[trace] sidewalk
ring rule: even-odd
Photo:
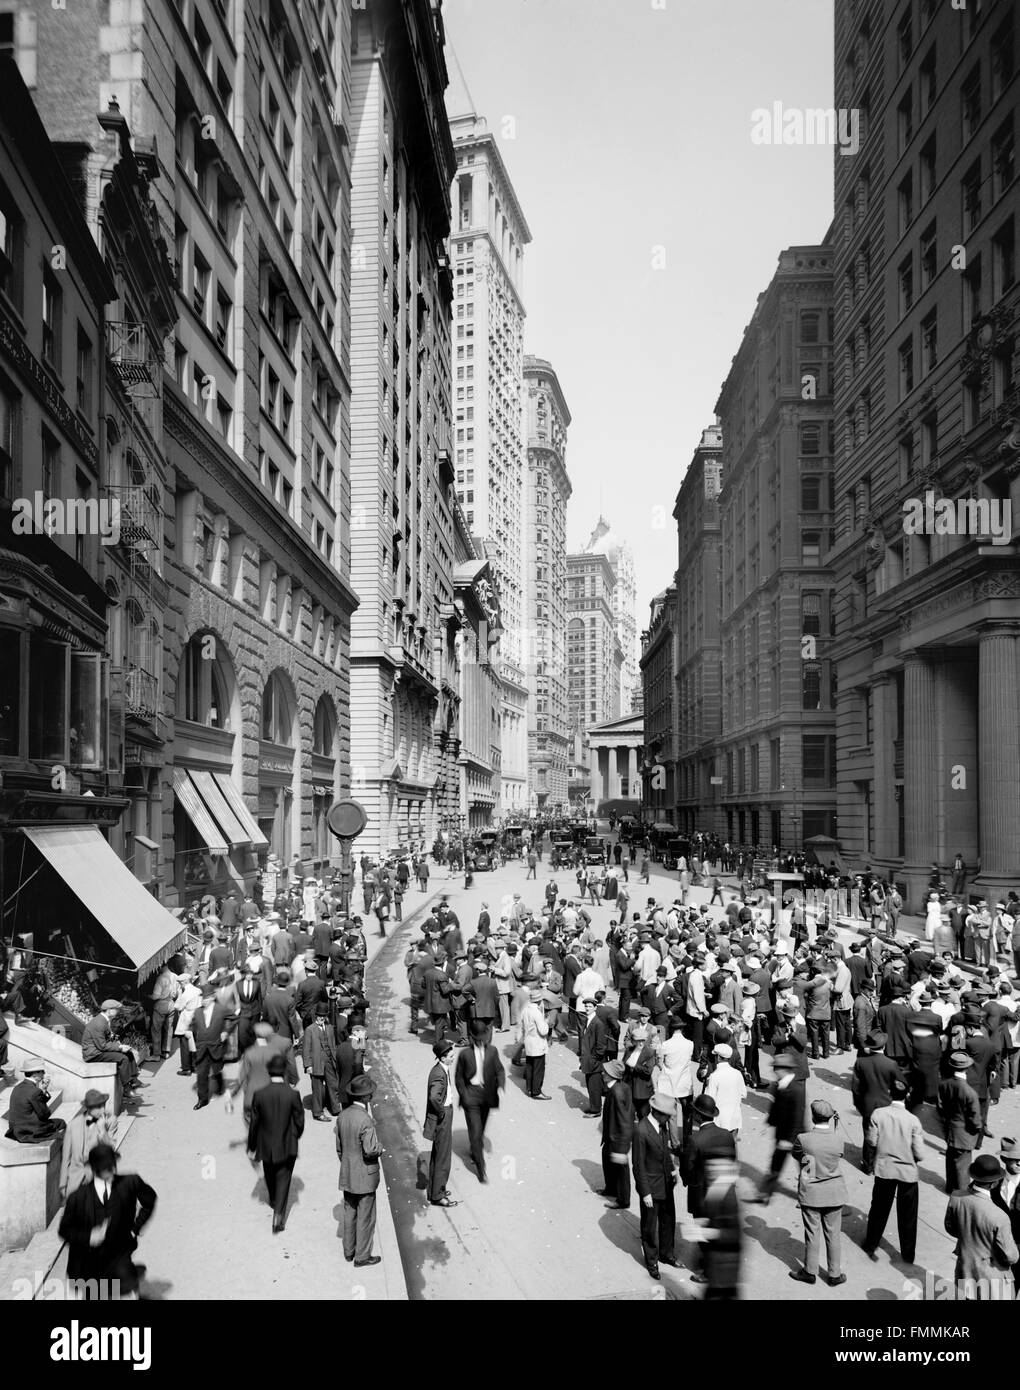
[[[122,1156],[121,1172],[137,1172],[155,1188],[159,1199],[153,1219],[141,1236],[137,1260],[147,1266],[142,1295],[153,1299],[188,1300],[294,1299],[312,1301],[405,1301],[408,1295],[388,1196],[385,1160],[377,1200],[377,1225],[374,1252],[382,1256],[381,1264],[355,1270],[343,1257],[340,1237],[342,1210],[334,1126],[310,1122],[310,1082],[302,1076],[299,1084],[308,1117],[291,1188],[291,1204],[285,1231],[274,1237],[261,1167],[247,1160],[240,1096],[231,1115],[218,1099],[201,1111],[194,1111],[194,1079],[178,1076],[176,1054],[168,1062],[142,1068],[147,1081]],[[418,920],[442,889],[423,894],[410,889],[413,906],[404,924]],[[38,1272],[38,1280],[65,1277],[67,1251],[55,1240],[50,1248],[59,1252],[51,1269]],[[385,944],[368,918],[366,936],[369,963]],[[227,1079],[236,1075],[237,1063],[224,1068]]]

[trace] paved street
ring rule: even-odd
[[[693,1248],[681,1242],[677,1251],[685,1270],[662,1269],[662,1287],[649,1280],[641,1261],[636,1196],[629,1214],[608,1211],[593,1190],[601,1184],[598,1124],[581,1116],[582,1092],[574,1051],[561,1043],[551,1047],[545,1089],[554,1099],[546,1105],[525,1099],[519,1073],[510,1068],[511,1034],[496,1035],[508,1074],[507,1098],[488,1124],[490,1183],[481,1186],[465,1162],[468,1137],[459,1111],[456,1117],[451,1192],[462,1204],[451,1210],[430,1207],[418,1185],[418,1164],[430,1147],[422,1137],[426,1077],[432,1061],[430,1029],[417,1037],[409,1035],[403,940],[386,942],[372,969],[372,1065],[382,1083],[376,1110],[393,1213],[411,1298],[434,1300],[463,1298],[696,1297],[701,1293],[686,1277],[696,1267]],[[828,1099],[839,1112],[847,1135],[849,1203],[844,1216],[844,1267],[849,1283],[836,1291],[820,1282],[810,1289],[787,1278],[803,1254],[802,1229],[793,1193],[794,1170],[788,1164],[781,1189],[768,1207],[745,1206],[744,1297],[755,1299],[891,1299],[904,1297],[906,1280],[952,1274],[952,1245],[942,1228],[946,1202],[942,1189],[942,1142],[930,1108],[922,1118],[929,1136],[922,1174],[917,1268],[907,1268],[895,1258],[895,1221],[890,1222],[879,1264],[872,1264],[860,1250],[872,1185],[859,1171],[861,1127],[848,1092],[852,1055],[814,1064],[808,1096]],[[502,895],[521,890],[526,901],[539,902],[547,871],[527,885],[523,865],[517,863],[491,874],[477,874],[472,890],[464,891],[461,879],[434,878],[433,887],[448,893],[465,929],[473,929],[482,900],[488,901],[495,919]],[[745,1125],[738,1152],[748,1194],[766,1171],[772,1148],[766,1093],[751,1093],[744,1107]],[[1012,1092],[991,1113],[990,1126],[997,1135],[1020,1132],[1020,1105]],[[632,874],[632,903],[643,905],[645,895],[675,896],[675,877],[654,873],[647,893]],[[611,904],[592,910],[596,926],[606,926],[613,915]],[[561,890],[572,880],[558,873]],[[708,895],[695,888],[694,902]],[[687,1210],[680,1196],[677,1215]]]

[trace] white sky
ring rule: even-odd
[[[636,553],[639,631],[646,625],[648,600],[671,580],[676,563],[675,526],[671,514],[680,481],[704,427],[713,422],[717,395],[760,292],[766,288],[784,246],[819,242],[832,218],[832,147],[753,145],[751,111],[781,101],[786,108],[833,105],[831,0],[655,0],[561,0],[444,0],[443,20],[475,105],[497,140],[534,239],[525,252],[526,351],[548,358],[555,367],[572,414],[566,461],[574,490],[568,514],[568,544],[577,549],[587,538],[601,510]],[[654,247],[663,247],[665,267],[652,269]],[[503,138],[504,118],[514,119],[514,138]]]

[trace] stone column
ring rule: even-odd
[[[616,745],[612,751],[613,764],[612,775],[612,789],[611,796],[615,799],[620,799],[622,795],[622,772],[624,764],[623,757],[625,750]]]
[[[629,798],[640,799],[640,784],[638,772],[638,756],[636,748],[629,748],[628,756]]]
[[[979,636],[978,744],[979,807],[981,879],[1000,878],[1011,882],[1016,874],[1018,854],[1017,839],[1020,823],[1020,692],[1018,678],[1017,623],[994,623],[983,629]]]
[[[894,768],[896,725],[896,686],[891,674],[883,673],[875,676],[871,684],[873,759],[874,770],[872,803],[874,820],[874,836],[873,851],[876,858],[896,857],[898,851],[897,838],[898,821],[895,788]]]
[[[916,651],[905,657],[904,737],[905,857],[908,865],[918,871],[926,871],[929,864],[939,857],[940,847],[937,842],[939,788],[937,779],[938,771],[936,677],[932,664]]]
[[[603,798],[602,791],[602,783],[599,765],[599,749],[592,747],[589,754],[590,774],[590,788],[592,800],[596,807]]]

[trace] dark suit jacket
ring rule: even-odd
[[[68,1244],[67,1275],[73,1279],[100,1278],[118,1260],[131,1253],[137,1246],[137,1236],[150,1218],[157,1199],[155,1191],[136,1174],[114,1175],[109,1202],[104,1210],[91,1180],[69,1194],[59,1226],[59,1234]],[[101,1245],[93,1248],[89,1244],[92,1228],[108,1220],[106,1236]]]
[[[302,1061],[306,1071],[318,1077],[326,1076],[327,1068],[337,1069],[337,1045],[334,1030],[326,1019],[324,1027],[320,1028],[317,1022],[312,1021],[303,1036],[301,1045]]]
[[[775,1130],[776,1142],[794,1143],[800,1133],[804,1132],[805,1126],[806,1096],[806,1083],[796,1075],[792,1082],[782,1089],[774,1088],[772,1102],[767,1121]]]
[[[446,971],[437,964],[427,970],[423,978],[424,994],[424,1010],[431,1015],[450,1013],[450,1001],[453,985]]]
[[[336,1046],[336,1065],[341,1103],[344,1107],[349,1104],[350,1099],[346,1090],[354,1077],[364,1074],[363,1052],[355,1050],[351,1042],[346,1039]]]
[[[230,944],[222,944],[214,947],[210,953],[208,966],[210,974],[223,969],[230,969],[233,964],[233,953]]]
[[[688,1208],[691,1216],[701,1216],[707,1182],[706,1165],[712,1158],[736,1158],[735,1138],[732,1132],[721,1128],[713,1123],[708,1123],[693,1131],[682,1151],[680,1161],[680,1175],[687,1189]]]
[[[195,1010],[191,1024],[191,1031],[195,1046],[195,1062],[203,1060],[207,1055],[215,1061],[222,1061],[225,1050],[225,1041],[221,1035],[226,1031],[231,1015],[223,1005],[215,1003],[208,1028],[206,1026],[203,1002],[199,1002]]]
[[[891,1002],[881,1006],[879,1010],[879,1021],[881,1028],[887,1035],[885,1050],[886,1055],[891,1058],[908,1058],[911,1053],[910,1040],[907,1025],[912,1013],[905,1005]]]
[[[867,1054],[859,1057],[854,1066],[851,1085],[854,1104],[864,1119],[868,1120],[875,1110],[891,1103],[891,1082],[896,1078],[902,1079],[902,1073],[896,1062],[884,1054]]]
[[[51,1117],[46,1099],[37,1083],[25,1078],[10,1091],[6,1137],[21,1143],[32,1143],[52,1138],[58,1131]]]
[[[278,1164],[298,1156],[300,1138],[304,1130],[305,1115],[299,1093],[283,1081],[272,1081],[252,1096],[247,1148],[255,1154],[257,1160],[268,1163]]]
[[[327,990],[324,981],[317,976],[311,976],[302,981],[297,987],[295,995],[295,1010],[302,1023],[307,1027],[314,1017],[315,1004],[327,1001]]]
[[[938,1112],[943,1125],[947,1146],[963,1150],[974,1150],[983,1127],[979,1097],[968,1083],[952,1076],[938,1083]]]
[[[236,987],[240,1016],[253,1021],[261,1020],[264,998],[261,978],[250,976],[239,981]]]
[[[312,947],[314,954],[318,957],[328,957],[332,942],[332,929],[328,921],[319,921],[312,930]]]
[[[426,1117],[423,1133],[423,1137],[427,1140],[433,1139],[438,1128],[446,1115],[447,1108],[453,1105],[446,1068],[437,1061],[430,1071],[427,1084]]]
[[[505,1083],[505,1072],[496,1048],[490,1045],[485,1048],[483,1063],[483,1099],[481,1103],[491,1108],[497,1108],[499,1104],[499,1090]],[[469,1078],[473,1078],[475,1061],[473,1046],[461,1048],[455,1068],[455,1083],[463,1106],[478,1105],[477,1089]]]
[[[642,997],[643,1006],[649,1009],[651,1016],[651,1022],[656,1026],[665,1025],[672,1009],[679,1002],[679,998],[670,983],[666,983],[661,993],[657,995],[658,980],[645,988]]]
[[[967,1074],[967,1080],[980,1099],[984,1099],[989,1093],[989,1073],[995,1069],[998,1053],[995,1044],[984,1032],[970,1035],[966,1038],[965,1049],[972,1058],[972,1064]]]
[[[467,997],[473,1004],[474,1017],[483,1021],[488,1021],[499,1017],[499,993],[496,981],[490,975],[476,977],[467,987],[465,991]]]
[[[615,1051],[613,1032],[608,1021],[596,1015],[594,1020],[583,1028],[580,1035],[579,1052],[580,1068],[585,1077],[600,1070],[603,1063],[610,1055],[611,1050]]]
[[[654,1045],[648,1040],[643,1046],[633,1068],[627,1067],[627,1078],[635,1101],[650,1100],[654,1092],[651,1077],[656,1063]]]
[[[650,1195],[657,1201],[664,1201],[671,1193],[676,1181],[674,1166],[674,1148],[668,1123],[660,1123],[657,1133],[649,1117],[645,1117],[638,1124],[633,1132],[632,1159],[635,1187],[640,1198]]]
[[[631,1149],[634,1132],[634,1110],[632,1094],[626,1082],[621,1080],[615,1083],[606,1093],[603,1110],[602,1123],[602,1146],[614,1153],[626,1153]]]
[[[1020,1245],[1020,1187],[1014,1192],[1012,1202],[1007,1206],[998,1184],[992,1191],[992,1200],[995,1205],[1008,1214],[1014,1240]]]
[[[263,1009],[264,1019],[270,1023],[277,1034],[297,1040],[301,1034],[301,1027],[295,1007],[294,998],[285,988],[274,986],[266,994]]]

